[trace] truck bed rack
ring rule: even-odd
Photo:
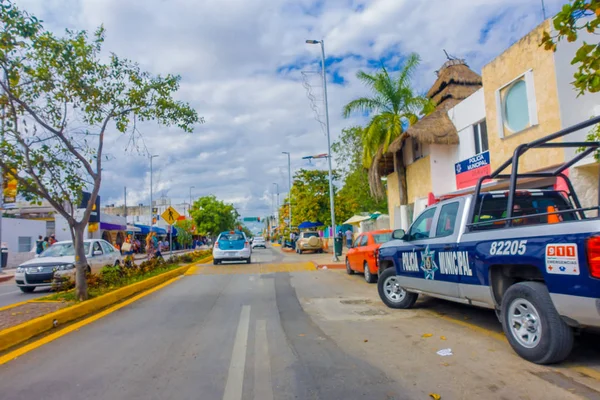
[[[490,174],[479,179],[475,188],[475,200],[480,197],[483,182],[492,179],[509,179],[509,184],[506,217],[495,221],[504,221],[506,227],[512,226],[512,221],[523,216],[513,217],[513,210],[518,178],[544,178],[561,177],[567,185],[575,209],[530,215],[526,216],[542,216],[564,212],[577,212],[583,220],[585,211],[596,210],[600,218],[600,206],[583,208],[569,178],[563,172],[600,148],[600,142],[596,141],[576,142],[551,142],[554,140],[585,128],[590,127],[600,122],[600,115],[528,143],[520,144],[514,151],[513,156]],[[583,150],[570,160],[550,171],[518,173],[519,158],[530,149],[543,149],[545,148],[579,148]],[[472,222],[477,201],[472,201],[470,212]],[[600,176],[599,178],[598,204],[600,204]],[[513,166],[510,173],[503,173],[509,166]],[[467,223],[467,228],[482,223]]]

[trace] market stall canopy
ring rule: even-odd
[[[318,222],[314,222],[304,221],[306,222],[302,222],[298,227],[300,229],[310,229],[325,225],[321,222],[317,221]]]
[[[362,215],[354,215],[354,216],[342,223],[345,225],[345,224],[358,225],[360,224],[360,222],[371,219],[371,217],[370,215],[366,216]]]
[[[130,232],[137,233],[141,232],[141,228],[140,228],[136,226],[131,225],[127,225],[126,230],[126,231]]]
[[[165,235],[168,233],[165,229],[153,226],[151,227],[146,225],[136,224],[133,226],[140,228],[140,230],[142,231],[138,232],[144,235],[150,233],[150,231],[157,233],[159,235]]]

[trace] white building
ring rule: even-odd
[[[46,221],[22,219],[16,218],[2,218],[2,242],[7,243],[9,251],[7,267],[12,268],[34,257],[35,253],[36,242],[39,236],[46,236]]]

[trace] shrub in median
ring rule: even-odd
[[[110,265],[105,266],[96,274],[87,274],[86,278],[89,290],[90,299],[92,298],[118,288],[141,281],[179,267],[183,264],[194,262],[210,256],[210,250],[196,251],[179,256],[175,256],[170,259],[168,263],[165,260],[156,258],[142,262],[138,265],[134,264],[130,266]],[[50,300],[63,300],[70,301],[74,300],[73,290],[74,284],[72,280],[67,277],[63,277],[60,279],[56,279],[53,288],[61,291],[57,293],[44,298]]]

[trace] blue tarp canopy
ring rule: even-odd
[[[155,232],[159,235],[164,235],[168,233],[165,229],[153,226],[151,227],[146,225],[136,224],[133,226],[140,228],[141,230],[139,233],[143,235],[150,233],[150,231]]]
[[[301,229],[310,229],[325,225],[321,222],[317,221],[318,222],[312,222],[306,221],[299,224],[298,228]]]

